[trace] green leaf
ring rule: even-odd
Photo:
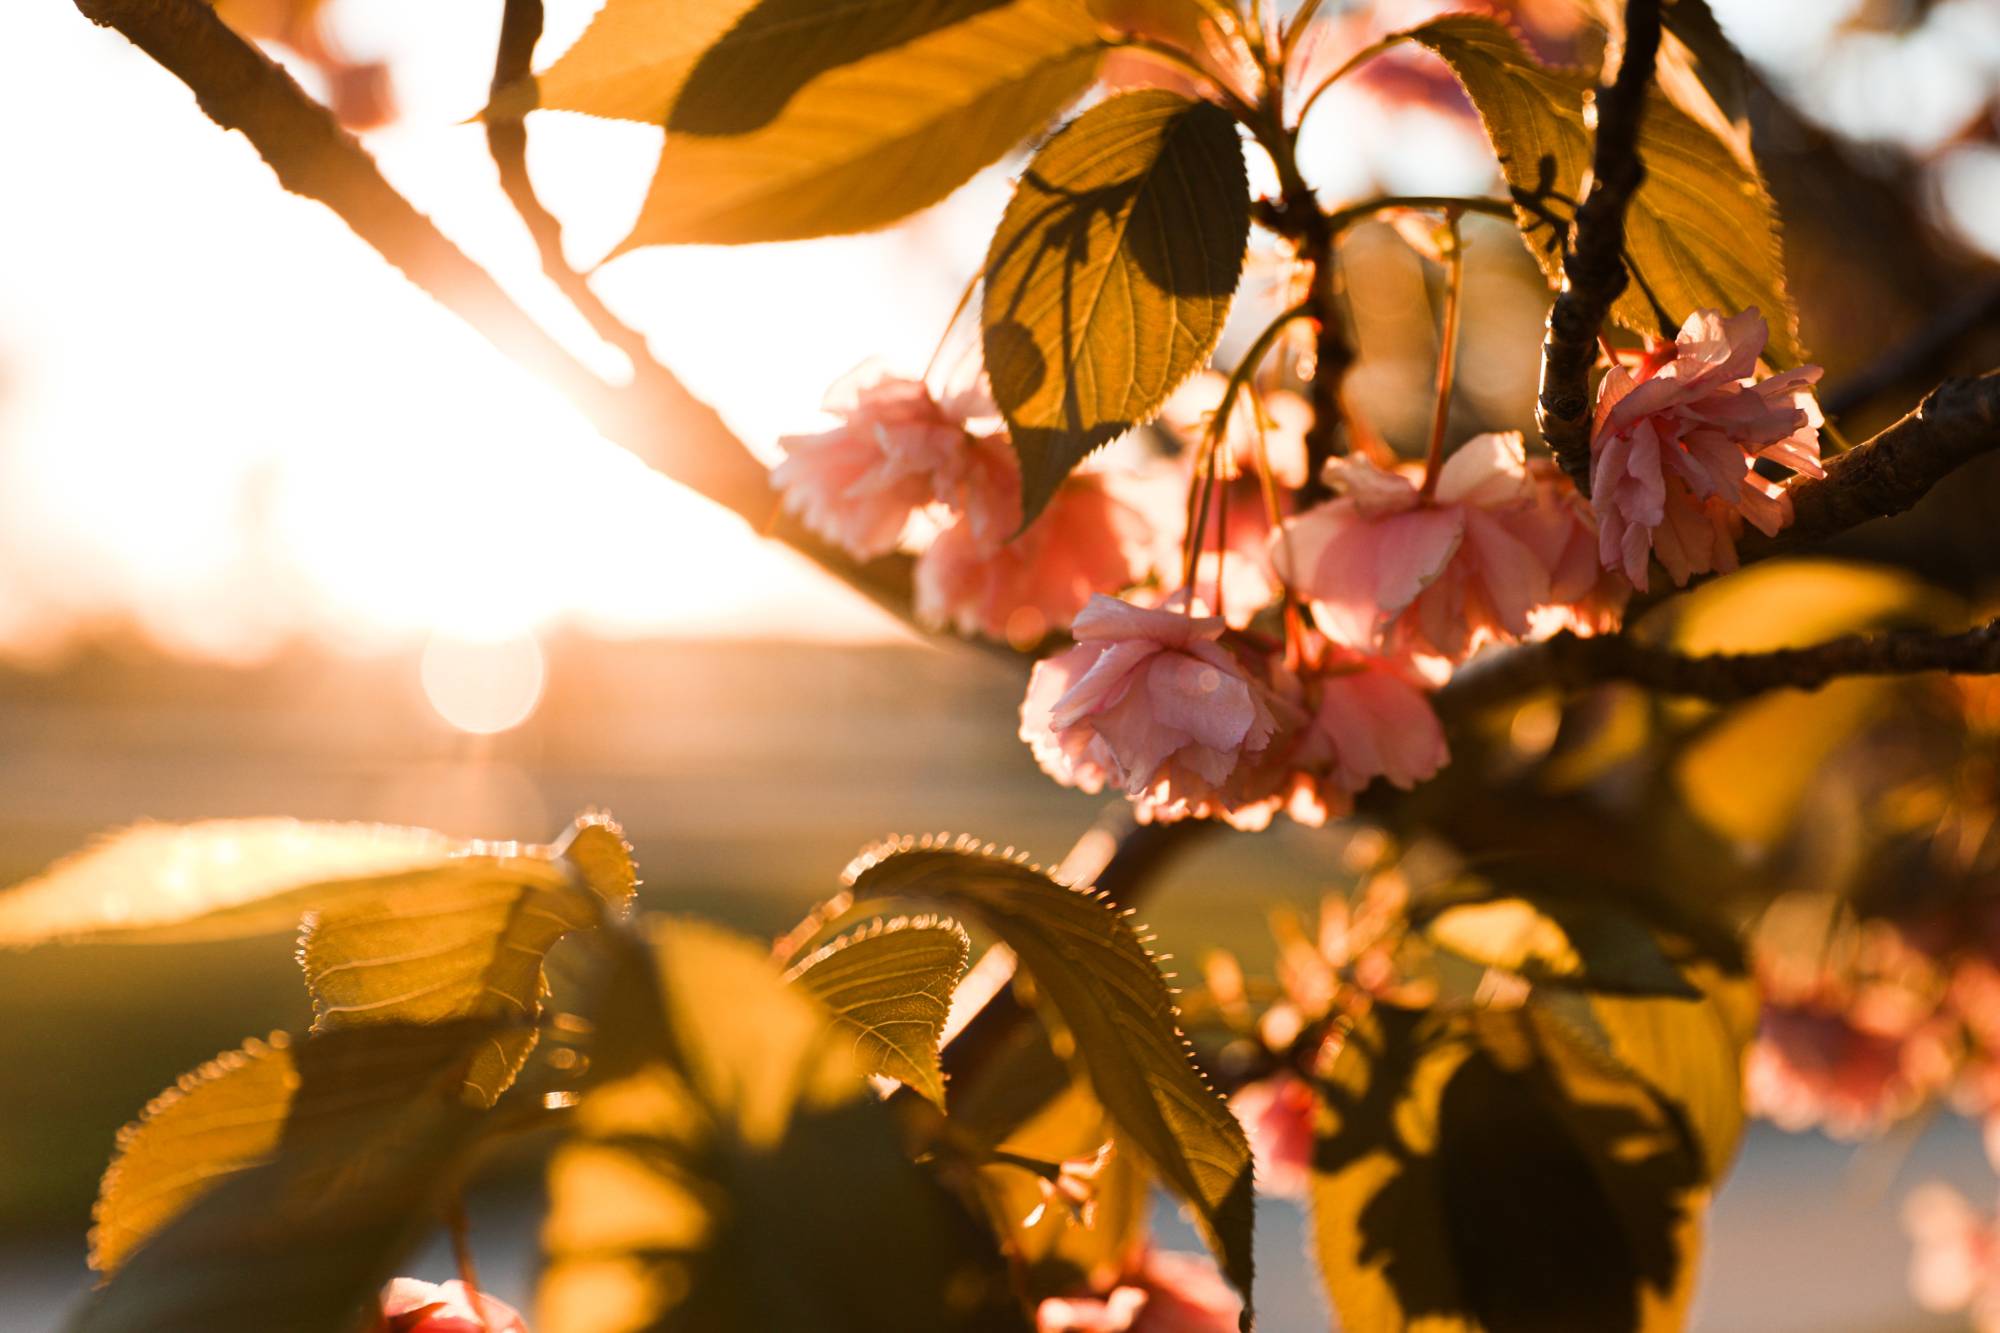
[[[1047,1203],[1040,1178],[1014,1165],[997,1164],[984,1167],[977,1173],[994,1227],[1005,1236],[1032,1298],[1063,1295],[1087,1288],[1107,1274],[1123,1271],[1145,1240],[1150,1200],[1150,1176],[1132,1154],[1114,1151],[1092,1181],[1093,1199],[1087,1226],[1060,1203]],[[1110,1119],[1085,1082],[1074,1079],[999,1145],[1011,1152],[1050,1163],[1091,1156],[1116,1137]]]
[[[578,40],[542,75],[526,77],[498,91],[484,115],[514,119],[533,109],[563,110],[663,126],[697,63],[756,4],[756,0],[607,0]]]
[[[575,1112],[575,1133],[552,1161],[545,1239],[549,1254],[535,1327],[543,1333],[601,1333],[661,1329],[766,1329],[810,1333],[881,1328],[1026,1332],[992,1236],[926,1172],[905,1157],[889,1109],[867,1092],[849,1042],[835,1038],[827,1013],[802,990],[785,985],[760,947],[698,923],[672,920],[657,931],[641,984],[622,987],[623,1002],[601,1014],[601,1031],[614,1050],[609,1078],[585,1093]]]
[[[1181,381],[1204,365],[1222,330],[1244,261],[1249,225],[1247,172],[1234,122],[1221,108],[1159,90],[1114,97],[1084,112],[1044,144],[1029,164],[993,238],[984,269],[982,320],[985,364],[996,400],[1008,422],[1022,469],[1024,521],[1032,521],[1065,476],[1089,453],[1151,418]]]
[[[1082,1070],[1118,1129],[1121,1150],[1136,1150],[1167,1186],[1189,1203],[1224,1271],[1246,1297],[1246,1328],[1254,1267],[1251,1155],[1243,1130],[1195,1063],[1166,982],[1125,916],[1102,893],[1062,885],[1034,867],[967,838],[890,842],[864,853],[848,870],[855,897],[925,897],[976,915],[1016,953],[1040,993],[1071,1034]]]
[[[636,882],[631,855],[617,826],[601,816],[578,820],[554,852],[556,864],[576,869],[555,884],[500,877],[429,884],[392,881],[377,892],[349,895],[307,917],[298,952],[313,1003],[315,1033],[383,1023],[433,1023],[455,1018],[488,1017],[509,1021],[470,1064],[466,1089],[490,1107],[508,1087],[536,1044],[541,1001],[547,989],[542,962],[564,934],[594,927],[627,908]]]
[[[1635,1081],[1614,1076],[1535,1010],[1419,1013],[1379,1005],[1357,1023],[1321,1091],[1312,1198],[1316,1250],[1343,1327],[1374,1330],[1584,1330],[1619,1333],[1680,1328],[1693,1284],[1702,1195],[1698,1157],[1672,1117]]]
[[[1756,1032],[1759,1010],[1758,988],[1746,976],[1708,961],[1684,960],[1678,964],[1699,993],[1697,1004],[1604,995],[1547,997],[1542,1010],[1588,1048],[1606,1056],[1675,1110],[1701,1154],[1704,1184],[1719,1185],[1739,1148],[1746,1120],[1742,1079],[1743,1054]]]
[[[91,1263],[110,1277],[70,1324],[75,1333],[183,1333],[222,1328],[281,1328],[306,1333],[356,1333],[400,1257],[432,1223],[481,1121],[457,1096],[465,1062],[490,1033],[490,1025],[463,1023],[422,1027],[380,1027],[290,1041],[252,1042],[204,1067],[158,1098],[123,1135],[99,1197],[92,1236]]]
[[[1786,365],[1802,360],[1796,314],[1785,287],[1776,208],[1762,182],[1735,150],[1657,91],[1651,92],[1641,125],[1640,152],[1647,177],[1627,209],[1626,243],[1635,277],[1611,312],[1626,328],[1659,333],[1648,290],[1676,325],[1697,308],[1712,307],[1731,313],[1755,306],[1770,325],[1769,356]],[[1473,101],[1516,199],[1518,222],[1552,284],[1561,280],[1561,237],[1528,203],[1545,200],[1566,223],[1590,164],[1593,138],[1585,119],[1586,99],[1597,85],[1589,74],[1540,66],[1504,25],[1484,16],[1456,15],[1433,21],[1400,35],[1433,50],[1449,64]]]
[[[853,1036],[855,1058],[862,1069],[903,1082],[943,1107],[945,1087],[938,1046],[955,989],[967,966],[970,942],[962,928],[948,920],[898,918],[874,923],[832,941],[792,967],[785,976],[830,1009],[838,1026]]]
[[[1745,165],[1754,166],[1748,105],[1753,81],[1741,54],[1732,46],[1705,0],[1672,0],[1662,6],[1662,38],[1656,61],[1656,76],[1661,92],[1687,115],[1717,135]],[[1606,32],[1608,41],[1621,42],[1624,28],[1623,0],[1586,0],[1585,9]]]
[[[663,84],[683,80],[664,100],[667,139],[638,221],[614,255],[645,245],[779,241],[873,229],[937,202],[1044,125],[1090,83],[1101,46],[1080,0],[872,0],[842,5],[766,0],[691,62],[678,36]],[[608,116],[662,108],[659,97],[637,98],[623,67],[656,44],[596,42],[587,37],[543,82],[569,108]],[[642,22],[614,0],[597,22],[606,25],[617,7],[620,30],[638,29]],[[604,65],[604,99],[592,92],[592,71]],[[648,2],[646,10],[682,9]]]
[[[1532,982],[1606,992],[1698,998],[1699,993],[1670,961],[1655,935],[1640,918],[1610,902],[1563,902],[1505,897],[1449,906],[1429,919],[1424,930],[1433,943],[1483,966],[1514,972]]]
[[[288,819],[258,818],[176,824],[139,824],[110,835],[95,846],[56,863],[42,875],[0,892],[0,947],[59,941],[171,942],[227,938],[293,929],[304,913],[346,900],[406,892],[445,893],[462,886],[501,883],[559,890],[571,877],[551,848],[454,840],[432,831],[379,825],[302,822]]]

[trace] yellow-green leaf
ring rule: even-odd
[[[1431,942],[1484,966],[1514,972],[1532,982],[1608,992],[1695,998],[1698,994],[1669,959],[1651,929],[1635,915],[1612,902],[1535,901],[1513,896],[1447,906],[1424,925]]]
[[[575,43],[543,74],[523,79],[497,92],[487,116],[517,117],[534,108],[569,111],[663,126],[697,62],[755,6],[757,0],[607,0]]]
[[[1680,966],[1700,997],[1692,1003],[1607,995],[1549,997],[1543,1004],[1544,1011],[1562,1024],[1587,1047],[1601,1052],[1678,1110],[1700,1150],[1704,1184],[1718,1185],[1735,1157],[1745,1125],[1742,1071],[1744,1052],[1755,1034],[1759,1012],[1758,987],[1745,976],[1704,960],[1686,960]]]
[[[616,825],[601,817],[588,817],[576,823],[554,851],[553,864],[573,870],[556,883],[512,877],[387,884],[377,892],[348,895],[307,917],[298,952],[313,1003],[315,1032],[382,1023],[433,1023],[456,1018],[491,1017],[507,1022],[470,1064],[466,1088],[488,1106],[505,1091],[536,1043],[541,1000],[546,990],[542,961],[558,939],[572,931],[592,928],[626,909],[636,881],[628,849]]]
[[[1630,329],[1659,332],[1648,291],[1676,325],[1695,309],[1713,306],[1729,313],[1756,306],[1770,325],[1769,356],[1791,365],[1802,359],[1795,311],[1786,290],[1776,208],[1756,172],[1738,158],[1736,150],[1656,91],[1650,94],[1641,124],[1640,153],[1647,175],[1626,213],[1626,246],[1635,278],[1613,307],[1613,317]],[[1449,64],[1476,106],[1517,204],[1518,221],[1551,283],[1561,277],[1562,254],[1557,233],[1530,203],[1546,202],[1563,221],[1569,218],[1591,161],[1593,138],[1585,118],[1586,100],[1597,84],[1588,73],[1546,68],[1534,60],[1505,26],[1487,17],[1456,14],[1400,34],[1436,52]]]
[[[1703,1195],[1698,1156],[1645,1087],[1607,1072],[1536,1011],[1426,1014],[1378,1006],[1356,1024],[1321,1092],[1312,1195],[1316,1250],[1343,1327],[1381,1332],[1573,1329],[1620,1333],[1681,1328],[1692,1289]]]
[[[848,1042],[835,1037],[827,1012],[799,988],[786,986],[760,947],[698,923],[672,920],[659,927],[642,984],[621,987],[622,1004],[600,1015],[600,1031],[618,1050],[606,1080],[585,1093],[575,1112],[575,1133],[554,1156],[544,1237],[548,1256],[535,1326],[542,1333],[622,1333],[661,1329],[764,1329],[815,1333],[877,1328],[1026,1333],[991,1234],[903,1151],[889,1110],[868,1092]]]
[[[292,1041],[252,1042],[204,1067],[161,1096],[122,1134],[96,1208],[90,1259],[110,1280],[84,1307],[70,1327],[90,1333],[132,1333],[219,1328],[283,1328],[304,1333],[350,1333],[365,1325],[365,1309],[404,1251],[435,1221],[439,1199],[476,1133],[480,1117],[457,1097],[465,1061],[486,1034],[485,1024],[383,1027]]]
[[[793,966],[785,976],[827,1006],[838,1026],[852,1037],[857,1061],[864,1070],[899,1080],[943,1107],[946,1089],[939,1059],[939,1041],[955,989],[967,966],[970,942],[962,928],[950,920],[900,918],[875,922],[838,938]]]
[[[1036,868],[969,839],[890,842],[863,854],[848,870],[856,898],[909,896],[933,899],[977,916],[1015,951],[1034,984],[1072,1036],[1080,1067],[1119,1131],[1120,1150],[1136,1150],[1168,1187],[1188,1202],[1227,1276],[1246,1296],[1246,1327],[1254,1266],[1251,1156],[1243,1131],[1193,1059],[1164,977],[1121,911],[1101,893],[1062,885]]]
[[[667,139],[639,219],[614,254],[646,245],[778,241],[873,229],[936,202],[1045,125],[1090,82],[1101,45],[1080,0],[955,0],[943,8],[959,18],[936,27],[898,18],[909,39],[877,49],[885,15],[932,10],[913,1],[876,3],[810,7],[824,19],[807,25],[817,38],[772,61],[738,58],[768,52],[769,40],[724,41],[693,63],[667,113]],[[806,67],[827,51],[856,57],[818,73]],[[744,132],[719,134],[686,130],[689,118],[702,125],[744,124]],[[768,0],[742,19],[745,30],[759,11],[794,7],[796,0]],[[732,119],[738,102],[754,110],[748,121]],[[577,109],[599,111],[586,94]]]
[[[1092,1178],[1088,1225],[1059,1202],[1049,1203],[1043,1191],[1043,1179],[1013,1164],[992,1164],[979,1170],[979,1181],[993,1225],[1005,1237],[1034,1297],[1057,1296],[1088,1288],[1105,1273],[1121,1271],[1146,1237],[1151,1177],[1132,1154],[1114,1151]],[[1037,1113],[1003,1140],[1005,1150],[1047,1163],[1092,1156],[1116,1136],[1104,1110],[1083,1080],[1072,1080]]]
[[[278,818],[210,820],[182,825],[146,823],[122,830],[0,894],[0,947],[59,941],[164,942],[227,938],[295,928],[304,912],[350,898],[500,881],[558,889],[570,876],[548,848],[457,840],[426,830],[362,824],[310,823]]]
[[[991,243],[984,271],[982,318],[985,363],[996,401],[1006,417],[1022,468],[1024,520],[1032,520],[1070,470],[1092,451],[1151,418],[1180,382],[1204,364],[1219,338],[1243,265],[1249,225],[1247,174],[1234,121],[1221,108],[1161,90],[1120,95],[1089,109],[1050,139],[1029,163]]]

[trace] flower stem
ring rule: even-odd
[[[1286,309],[1261,331],[1232,372],[1203,436],[1192,469],[1187,526],[1184,538],[1183,587],[1191,590],[1206,525],[1210,491],[1215,471],[1211,456],[1224,438],[1237,395],[1276,343],[1277,337],[1291,321],[1313,314],[1310,300]]]
[[[1452,393],[1462,300],[1464,247],[1459,231],[1459,213],[1449,208],[1445,217],[1451,245],[1446,255],[1446,287],[1438,361],[1436,399],[1420,499],[1426,501],[1433,497],[1442,465],[1444,442]]]
[[[492,1333],[486,1314],[484,1298],[481,1293],[469,1237],[469,1229],[462,1198],[454,1194],[445,1212],[445,1220],[460,1281],[465,1290],[467,1300],[485,1333]]]

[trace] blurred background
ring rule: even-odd
[[[1013,735],[1019,676],[976,651],[923,639],[623,452],[387,266],[320,206],[284,194],[244,139],[215,130],[180,83],[60,0],[22,0],[0,12],[0,181],[0,847],[0,879],[11,882],[119,823],[262,813],[421,824],[471,836],[545,838],[587,806],[611,809],[636,844],[649,904],[776,932],[827,891],[854,850],[889,831],[970,830],[1057,858],[1094,818],[1098,803],[1045,782]],[[1857,440],[1908,408],[1941,374],[2000,362],[2000,0],[1714,0],[1727,33],[1753,58],[1755,142],[1781,209],[1804,332]],[[251,1033],[309,1019],[285,940],[0,956],[0,1329],[48,1330],[81,1286],[88,1205],[116,1129],[176,1075]],[[824,388],[870,356],[913,374],[929,357],[1008,195],[1005,164],[907,224],[882,234],[786,246],[642,251],[594,273],[596,289],[755,449],[816,425]],[[545,284],[527,234],[504,203],[474,115],[485,101],[499,1],[234,0],[223,9],[363,133],[391,179],[580,356],[614,376],[624,368]],[[1880,1330],[1955,1326],[1913,1313],[1896,1206],[1909,1182],[1942,1176],[1979,1197],[1993,1188],[1972,1127],[1953,1120],[1861,1150],[1758,1126],[1714,1213],[1698,1326],[1718,1330]],[[1303,151],[1329,205],[1378,192],[1492,193],[1498,181],[1475,120],[1436,79],[1423,95],[1341,86],[1317,108]],[[1385,226],[1355,231],[1341,258],[1361,358],[1350,388],[1390,442],[1412,446],[1429,414],[1436,276]],[[1328,844],[1291,828],[1204,842],[1148,911],[1166,948],[1186,958],[1217,945],[1267,959],[1266,911],[1317,900]],[[1510,227],[1473,218],[1457,424],[1467,431],[1528,423],[1546,290]],[[578,264],[593,265],[630,226],[658,148],[658,131],[547,113],[531,121],[530,166]],[[1990,467],[1851,550],[1977,594],[2000,572]],[[1262,1303],[1274,1333],[1321,1326],[1297,1214],[1272,1204]],[[532,1224],[504,1201],[476,1211],[489,1283],[516,1298],[532,1283]],[[1510,6],[1546,51],[1587,55],[1568,0]],[[544,64],[583,28],[592,4],[550,3]],[[1247,281],[1237,336],[1252,332],[1274,267]],[[1422,20],[1438,5],[1378,5],[1384,28]]]

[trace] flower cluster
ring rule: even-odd
[[[1021,711],[1020,734],[1045,772],[1070,787],[1126,792],[1146,821],[1214,816],[1242,828],[1264,828],[1280,811],[1311,825],[1343,812],[1377,778],[1408,789],[1448,762],[1444,733],[1427,695],[1487,645],[1613,630],[1656,555],[1676,580],[1735,565],[1734,539],[1744,518],[1773,533],[1790,513],[1783,487],[1758,467],[1819,475],[1813,367],[1753,380],[1768,330],[1754,310],[1731,318],[1697,311],[1674,343],[1650,346],[1635,366],[1613,365],[1603,382],[1593,443],[1593,497],[1587,501],[1547,457],[1531,457],[1519,433],[1482,433],[1417,465],[1362,453],[1328,460],[1321,479],[1333,497],[1302,510],[1312,412],[1300,397],[1203,372],[1163,406],[1162,426],[1184,446],[1176,456],[1085,462],[1023,530],[1020,470],[1003,422],[982,387],[937,398],[923,382],[864,374],[829,399],[838,428],[780,441],[788,456],[773,474],[786,506],[813,531],[864,560],[901,548],[913,552],[916,611],[925,622],[1030,648],[1065,630],[1076,644],[1036,665]]]
[[[1987,1140],[2000,1148],[2000,924],[1989,909],[1901,925],[1873,919],[1847,932],[1832,960],[1801,966],[1760,954],[1757,964],[1766,1007],[1746,1064],[1746,1100],[1751,1111],[1791,1130],[1818,1128],[1840,1139],[1876,1134],[1936,1099],[1985,1122]]]
[[[1711,309],[1691,314],[1673,344],[1651,348],[1634,369],[1614,365],[1601,385],[1593,429],[1591,479],[1603,564],[1622,568],[1637,588],[1647,588],[1649,557],[1656,556],[1679,586],[1695,574],[1737,568],[1735,541],[1745,519],[1770,536],[1790,521],[1791,505],[1781,483],[1755,466],[1761,463],[1820,478],[1818,430],[1823,420],[1810,391],[1821,370],[1809,365],[1756,382],[1753,375],[1768,338],[1768,327],[1754,308],[1727,319]]]
[[[771,474],[785,507],[814,533],[864,561],[907,546],[918,551],[915,575],[917,613],[927,623],[1031,647],[1064,628],[1094,593],[1121,591],[1153,578],[1170,563],[1177,536],[1165,520],[1178,501],[1152,479],[1126,470],[1085,468],[1066,480],[1041,514],[1023,532],[1019,466],[991,400],[979,385],[937,399],[922,381],[895,378],[870,365],[831,390],[825,407],[842,422],[829,431],[780,439],[786,457]]]

